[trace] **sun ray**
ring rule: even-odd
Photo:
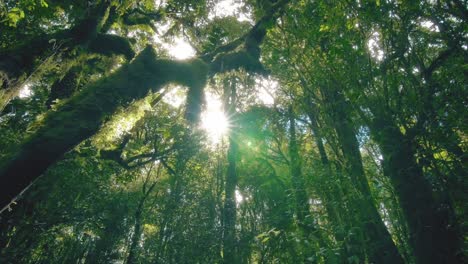
[[[202,128],[207,132],[208,137],[212,143],[219,143],[222,139],[227,133],[229,129],[229,121],[223,110],[222,104],[220,100],[215,96],[213,94],[207,93],[206,98],[207,105],[205,110],[202,114],[201,118],[202,124],[201,123]]]

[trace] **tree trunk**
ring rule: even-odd
[[[147,95],[149,91],[157,91],[170,82],[174,82],[186,86],[204,87],[206,81],[207,73],[207,67],[205,63],[197,59],[185,62],[164,60],[158,60],[152,48],[149,47],[139,54],[137,58],[110,75],[85,88],[56,111],[49,112],[38,125],[38,129],[19,149],[8,161],[4,161],[0,167],[0,207],[6,206],[26,187],[39,176],[51,165],[65,153],[84,140],[95,134],[110,115],[114,113],[120,105],[126,106],[134,100],[140,99]]]
[[[288,4],[289,0],[280,0],[242,37],[230,43],[217,48],[212,52],[188,61],[157,60],[153,49],[149,47],[145,48],[131,63],[122,66],[119,70],[95,83],[88,86],[56,111],[48,113],[40,123],[36,124],[37,130],[23,145],[19,147],[19,151],[0,163],[0,208],[4,208],[27,186],[44,172],[52,164],[70,149],[97,132],[106,119],[114,113],[119,106],[126,106],[135,100],[141,99],[150,91],[159,91],[165,84],[174,83],[189,87],[193,91],[201,91],[205,85],[208,75],[213,76],[214,74],[242,68],[248,71],[266,73],[259,61],[259,46],[266,34],[267,29],[273,25],[279,13]],[[128,45],[119,45],[129,42],[117,36],[103,35],[96,35],[101,28],[94,26],[96,17],[92,17],[71,30],[70,34],[79,41],[87,42],[87,47],[105,53],[111,49],[103,49],[102,42],[120,40],[118,47],[127,50]],[[4,65],[2,52],[0,58],[0,74]],[[85,40],[91,39],[97,41],[99,45],[94,45]],[[88,38],[94,34],[96,38]],[[243,43],[243,48],[237,49]],[[8,60],[10,55],[6,52]]]
[[[455,223],[451,223],[447,214],[446,208],[434,200],[429,182],[425,179],[422,168],[415,160],[415,151],[412,143],[408,138],[404,136],[398,127],[386,118],[375,119],[371,125],[373,136],[380,147],[384,158],[384,164],[386,171],[390,177],[395,190],[397,194],[409,227],[410,235],[410,243],[414,249],[414,253],[416,258],[416,262],[420,264],[453,263],[463,263],[463,255],[461,247],[461,243],[455,228]]]
[[[68,98],[78,89],[79,89],[79,85],[82,73],[82,69],[81,65],[77,65],[70,68],[64,76],[60,79],[56,81],[52,84],[50,93],[46,103],[47,108],[50,109],[54,101],[58,99],[62,100]]]
[[[144,197],[139,203],[134,215],[135,219],[134,230],[131,240],[131,243],[129,249],[129,255],[128,255],[125,263],[128,264],[132,264],[137,263],[138,251],[138,244],[140,241],[141,236],[142,232],[141,226],[142,216],[143,211]]]
[[[303,234],[305,240],[314,240],[316,241],[311,241],[314,246],[314,251],[317,247],[317,233],[317,229],[310,215],[309,200],[306,190],[305,181],[303,177],[301,159],[299,155],[299,149],[296,136],[296,131],[295,118],[292,106],[289,106],[289,146],[290,166],[290,170],[295,200],[295,205],[298,225]],[[311,249],[305,249],[304,262],[309,263],[317,263],[314,252],[310,252]],[[324,243],[323,239],[319,239],[319,243]]]
[[[225,192],[225,197],[223,215],[223,260],[225,264],[239,263],[237,256],[237,241],[235,225],[236,223],[236,213],[237,215],[235,192],[237,184],[237,174],[236,167],[238,152],[238,146],[236,141],[231,137],[229,141],[229,147],[227,156],[228,162],[228,166],[226,175]]]
[[[329,105],[334,125],[345,161],[345,167],[358,192],[361,197],[359,198],[360,204],[356,204],[362,223],[360,227],[367,239],[367,244],[366,248],[368,255],[369,262],[374,263],[403,263],[403,260],[376,208],[374,199],[372,198],[370,188],[364,172],[361,155],[358,142],[350,119],[346,112],[346,102],[343,95],[338,91],[332,88],[328,87],[328,89],[322,89],[325,99]]]
[[[326,211],[330,222],[339,227],[334,229],[334,236],[336,241],[340,243],[351,244],[350,246],[344,247],[341,250],[341,254],[337,258],[336,263],[346,263],[346,256],[357,256],[361,255],[358,243],[354,243],[353,241],[347,241],[345,234],[340,230],[343,225],[345,229],[349,229],[352,219],[348,219],[345,206],[343,206],[343,198],[342,191],[337,187],[338,173],[333,173],[330,162],[323,143],[321,133],[315,117],[312,110],[310,108],[307,113],[310,120],[310,125],[317,148],[319,152],[321,162],[325,170],[325,174],[323,178],[324,187],[329,187],[329,189],[324,188],[319,190],[323,197]],[[331,204],[335,200],[335,205]]]
[[[225,78],[223,87],[224,91],[223,97],[224,103],[224,110],[231,118],[233,125],[229,134],[229,145],[227,155],[228,166],[226,172],[224,193],[225,193],[224,207],[222,215],[223,233],[223,262],[227,264],[230,263],[240,263],[241,260],[237,253],[239,249],[237,246],[236,223],[237,214],[236,201],[236,190],[238,179],[237,170],[238,150],[239,148],[235,131],[236,127],[236,123],[237,89],[237,78]]]
[[[309,204],[308,200],[308,196],[305,189],[305,182],[302,173],[301,160],[299,154],[299,150],[296,136],[295,119],[293,111],[291,105],[289,108],[289,145],[290,167],[290,171],[292,183],[294,189],[296,210],[298,222],[298,225],[307,233],[316,231],[314,226],[308,221],[306,219],[308,215],[310,216]]]

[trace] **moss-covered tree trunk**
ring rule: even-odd
[[[49,112],[37,125],[37,130],[9,160],[3,161],[0,167],[0,206],[4,207],[17,195],[65,153],[84,140],[95,134],[106,120],[115,112],[118,107],[128,105],[133,101],[144,97],[151,91],[159,91],[163,85],[173,82],[190,87],[201,87],[205,85],[208,70],[205,63],[199,60],[194,60],[182,62],[166,60],[158,60],[153,49],[149,47],[142,52],[130,63],[123,66],[112,74],[87,87],[55,111]]]
[[[259,61],[260,53],[259,46],[265,37],[267,29],[273,25],[280,12],[287,4],[289,0],[281,0],[274,4],[258,22],[242,37],[228,44],[217,48],[212,52],[189,61],[176,61],[157,59],[154,50],[149,47],[142,52],[130,63],[123,66],[112,74],[87,87],[54,112],[49,112],[37,126],[36,132],[21,146],[19,151],[13,154],[7,159],[0,162],[0,205],[1,211],[25,188],[66,152],[84,140],[95,134],[103,123],[121,106],[126,106],[135,100],[143,98],[150,91],[158,91],[163,86],[171,82],[186,86],[198,96],[205,85],[207,76],[241,68],[251,72],[265,73],[263,67]],[[132,51],[127,49],[129,42],[116,36],[99,34],[85,26],[80,26],[72,33],[78,36],[88,36],[93,33],[99,45],[94,46],[92,42],[87,44],[89,48],[93,47],[104,54],[111,49],[107,49],[102,43],[108,41],[121,43],[118,50],[125,55],[127,50],[132,57]],[[198,109],[198,105],[189,109]],[[0,61],[1,68],[4,61]]]
[[[40,35],[27,42],[5,50],[0,50],[0,110],[1,112],[11,99],[18,95],[21,88],[28,77],[37,72],[40,67],[50,58],[62,52],[67,53],[66,58],[73,59],[69,52],[79,46],[88,52],[107,55],[116,54],[122,54],[129,60],[135,55],[128,40],[119,36],[106,34],[100,31],[109,29],[101,26],[107,19],[107,12],[111,1],[104,1],[91,11],[89,16],[80,21],[70,29],[60,31],[55,33]]]

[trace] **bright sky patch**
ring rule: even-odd
[[[188,59],[194,57],[196,53],[192,46],[186,41],[184,39],[180,38],[175,38],[173,45],[170,45],[168,50],[170,56],[180,60]]]
[[[368,41],[367,44],[368,49],[372,58],[376,59],[378,61],[382,61],[384,57],[384,52],[381,46],[381,37],[379,33],[375,31],[374,31]]]
[[[214,8],[214,12],[210,14],[209,13],[209,18],[212,19],[216,17],[236,16],[237,20],[241,22],[246,21],[253,23],[253,18],[252,20],[251,14],[240,12],[240,7],[241,9],[242,5],[239,1],[233,0],[222,0],[217,3]]]
[[[33,93],[31,89],[31,84],[27,83],[21,88],[21,89],[18,96],[22,99],[30,97]]]
[[[166,89],[170,89],[170,91],[165,94],[162,100],[166,103],[171,105],[176,108],[180,107],[186,100],[186,94],[184,90],[181,86],[176,86],[172,87],[164,88]]]
[[[256,84],[256,98],[258,102],[267,106],[270,106],[274,104],[274,97],[279,88],[279,83],[275,80],[271,78],[264,78],[260,77],[255,80]]]

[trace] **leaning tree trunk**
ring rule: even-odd
[[[51,165],[65,153],[84,140],[94,135],[109,116],[113,114],[119,106],[126,106],[134,100],[140,99],[147,95],[149,91],[158,91],[163,86],[171,82],[175,82],[185,86],[202,88],[205,84],[207,75],[207,65],[199,59],[184,62],[165,60],[158,60],[152,48],[148,47],[131,62],[110,75],[87,87],[55,111],[47,113],[44,119],[37,124],[39,128],[23,145],[20,150],[0,166],[0,207],[6,206],[25,188],[38,177]]]
[[[274,4],[262,18],[242,37],[232,42],[217,48],[212,52],[188,61],[176,61],[157,59],[153,49],[149,46],[143,51],[130,63],[123,66],[112,74],[87,87],[54,112],[50,112],[35,126],[39,129],[21,146],[19,150],[0,163],[0,209],[1,213],[19,193],[37,178],[51,165],[64,154],[79,143],[95,134],[103,123],[116,111],[119,106],[126,106],[133,101],[143,98],[150,91],[158,91],[165,85],[171,82],[186,86],[195,91],[201,91],[205,85],[207,77],[219,73],[242,68],[248,72],[266,73],[259,60],[260,54],[259,46],[265,37],[268,28],[272,26],[290,0],[280,0]],[[126,50],[128,42],[116,36],[98,34],[95,39],[100,39],[99,43],[108,41],[121,43],[117,47]],[[76,34],[87,36],[94,32],[87,27],[79,27]],[[105,49],[106,45],[95,45],[91,42],[87,45],[104,53],[112,49]]]
[[[11,99],[17,96],[25,81],[32,75],[37,72],[41,65],[54,56],[62,52],[68,53],[65,57],[72,57],[69,52],[78,46],[82,47],[88,52],[106,55],[117,54],[123,54],[129,61],[135,55],[128,40],[119,36],[103,34],[102,30],[108,30],[100,25],[107,20],[106,13],[110,2],[105,1],[91,11],[89,16],[78,23],[73,27],[69,29],[50,34],[45,34],[38,36],[24,44],[0,51],[0,113]]]
[[[329,87],[321,90],[329,107],[334,125],[345,161],[345,167],[360,196],[360,204],[356,205],[362,222],[360,228],[367,238],[366,245],[366,250],[368,254],[369,261],[372,263],[403,263],[403,259],[399,253],[397,248],[393,241],[391,236],[381,218],[375,205],[364,171],[359,145],[350,119],[346,112],[346,102],[343,95],[335,89]]]
[[[384,158],[384,164],[386,171],[390,177],[394,188],[397,194],[410,231],[410,243],[414,249],[415,258],[417,264],[456,263],[463,263],[463,255],[461,247],[461,243],[455,228],[456,224],[451,223],[442,204],[438,204],[433,197],[432,191],[429,182],[425,179],[422,168],[415,160],[415,151],[412,143],[389,118],[376,118],[371,125],[371,131],[375,140],[379,145]]]

